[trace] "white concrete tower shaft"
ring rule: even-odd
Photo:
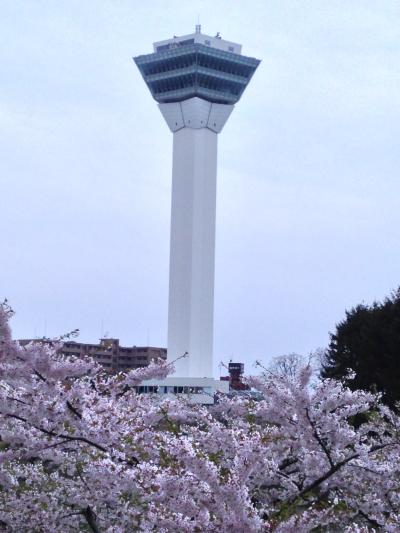
[[[217,134],[206,128],[200,129],[185,128],[173,134],[173,161],[170,252],[168,331],[168,359],[173,360],[187,351],[189,356],[176,362],[176,376],[212,377],[214,282],[217,154]]]
[[[218,133],[222,128],[233,109],[233,105],[213,104],[199,98],[193,98],[181,103],[160,104],[160,109],[173,133],[173,155],[171,221],[169,289],[168,330],[168,360],[172,362],[187,352],[188,356],[177,361],[175,375],[181,377],[213,377],[213,329],[216,199],[217,155]]]

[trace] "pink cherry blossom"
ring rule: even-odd
[[[310,367],[303,368],[296,379],[284,377],[249,377],[249,384],[263,393],[263,399],[231,398],[221,395],[213,407],[192,405],[181,397],[137,394],[134,388],[144,380],[166,377],[173,369],[165,361],[123,374],[110,375],[90,359],[64,358],[58,351],[58,343],[32,343],[24,347],[12,340],[9,325],[11,311],[4,305],[0,310],[0,521],[2,530],[13,532],[69,532],[84,531],[118,533],[133,531],[152,532],[306,532],[315,530],[365,533],[375,531],[400,532],[400,478],[399,417],[379,402],[379,397],[362,391],[353,392],[334,380],[310,382]]]

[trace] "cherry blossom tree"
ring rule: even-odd
[[[61,356],[58,343],[32,343],[24,347],[12,340],[9,327],[10,309],[3,304],[0,314],[0,530],[16,532],[71,532],[82,531],[120,533],[128,531],[159,532],[274,532],[343,531],[363,533],[374,531],[400,531],[400,478],[399,419],[392,411],[380,405],[378,396],[359,391],[351,391],[338,382],[329,379],[310,386],[310,367],[303,368],[296,379],[262,377],[249,379],[249,384],[263,393],[263,399],[231,398],[221,395],[213,407],[191,405],[184,398],[136,393],[135,387],[145,379],[164,378],[174,369],[162,361],[145,368],[115,375],[108,374],[92,360]]]

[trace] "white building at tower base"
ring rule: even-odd
[[[229,382],[217,380],[213,378],[201,378],[179,377],[169,377],[162,380],[151,380],[143,382],[142,386],[137,387],[138,392],[157,394],[162,398],[168,395],[174,395],[185,398],[191,403],[207,405],[215,403],[216,394],[220,393],[227,394],[229,391]]]

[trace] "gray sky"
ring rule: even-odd
[[[400,1],[396,0],[253,0],[249,2],[214,0],[185,2],[121,0],[0,0],[0,297],[7,297],[17,312],[13,325],[15,337],[52,336],[80,327],[82,341],[95,342],[103,331],[127,344],[166,345],[172,137],[131,58],[152,51],[152,42],[192,32],[199,13],[203,31],[243,44],[243,53],[263,61],[219,138],[215,315],[215,361],[233,359],[245,362],[247,372],[255,360],[291,352],[305,353],[328,343],[328,334],[350,306],[383,298],[400,284],[399,134],[400,130]]]

